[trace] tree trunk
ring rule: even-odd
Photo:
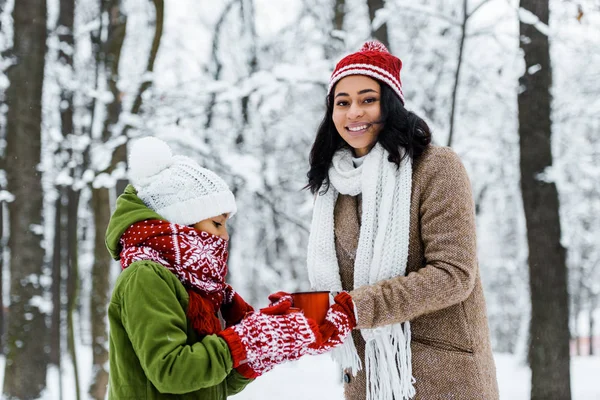
[[[164,22],[164,0],[152,0],[155,8],[155,29],[152,43],[147,62],[146,71],[149,72],[153,72],[156,58],[159,50],[162,37]],[[131,114],[137,114],[140,112],[142,104],[144,92],[150,88],[152,84],[152,81],[146,80],[141,85],[136,96],[134,103],[131,110]]]
[[[343,31],[343,27],[345,15],[345,0],[333,0],[333,6],[331,24],[332,29],[329,35],[329,39],[325,45],[325,54],[328,59],[337,59],[345,47],[345,41],[343,36],[339,33]]]
[[[2,14],[3,13],[6,6],[6,0],[0,0],[0,14]],[[0,31],[3,31],[2,21],[0,19]]]
[[[552,77],[548,37],[532,25],[520,22],[520,45],[525,57],[525,74],[519,79],[520,85],[518,100],[520,148],[521,185],[526,222],[529,253],[530,290],[532,307],[531,324],[530,361],[532,373],[531,400],[559,399],[566,400],[571,399],[569,361],[569,316],[565,251],[560,242],[560,228],[558,196],[555,184],[539,176],[552,166],[551,141],[551,97],[550,92]],[[542,23],[547,24],[549,19],[548,0],[521,0],[521,7],[537,16]],[[532,66],[539,66],[536,73]]]
[[[345,0],[334,0],[334,9],[332,21],[332,25],[334,30],[343,31],[343,26],[345,15]]]
[[[211,54],[213,65],[213,69],[212,74],[213,80],[218,81],[221,76],[223,65],[218,54],[221,29],[226,28],[225,20],[233,5],[237,3],[240,0],[230,0],[228,4],[224,8],[220,16],[215,25],[215,31],[213,37]],[[206,111],[206,115],[207,115],[204,128],[208,132],[212,126],[214,115],[214,109],[216,105],[216,94],[212,92]],[[205,140],[208,144],[210,140],[210,135],[207,135]]]
[[[570,272],[570,277],[571,281],[577,281],[577,285],[572,288],[572,294],[569,299],[570,301],[570,313],[569,318],[571,321],[572,330],[570,330],[570,343],[573,342],[575,347],[575,355],[580,355],[581,348],[580,343],[581,339],[580,335],[580,331],[578,327],[579,317],[582,310],[582,298],[585,289],[583,283],[583,272],[581,268],[581,263],[576,268],[572,268]]]
[[[5,199],[0,199],[0,355],[4,355],[5,347],[5,333],[7,317],[7,308],[4,302],[4,292],[3,283],[5,278],[4,275],[4,256],[7,242],[4,230],[5,218]],[[4,156],[0,156],[0,170],[5,170]],[[7,189],[1,185],[0,185],[0,191]]]
[[[94,248],[94,263],[92,267],[92,285],[90,301],[90,310],[92,341],[92,365],[93,375],[88,393],[96,400],[104,399],[107,390],[108,376],[105,366],[108,359],[108,337],[105,319],[108,300],[111,259],[105,247],[104,240],[105,231],[110,218],[109,199],[109,189],[104,187],[93,187],[91,205],[94,216],[94,229],[95,233]],[[101,20],[106,18],[108,24],[106,41],[101,46],[100,60],[103,64],[107,81],[107,86],[113,96],[113,101],[107,105],[106,116],[103,125],[102,140],[107,141],[111,138],[112,128],[117,124],[122,107],[121,94],[117,86],[118,82],[119,63],[126,30],[127,19],[121,8],[120,0],[112,0],[102,3],[102,11]]]
[[[5,308],[3,300],[4,294],[3,286],[4,278],[4,252],[5,248],[3,227],[4,225],[4,201],[0,200],[0,355],[4,355],[4,344],[5,322]],[[2,165],[3,168],[3,162]]]
[[[92,269],[92,293],[90,301],[91,333],[93,339],[92,343],[93,359],[93,379],[88,392],[93,399],[100,400],[104,399],[108,383],[108,373],[106,366],[108,359],[108,346],[107,327],[105,322],[109,291],[109,274],[111,263],[111,258],[105,246],[104,234],[110,215],[109,189],[105,188],[92,189],[92,197],[91,204],[94,211],[94,220],[96,236],[94,242],[94,263]]]
[[[42,93],[46,50],[46,0],[20,0],[15,2],[13,11],[14,31],[13,53],[17,63],[8,70],[9,87],[6,93],[6,102],[8,106],[6,134],[6,155],[5,159],[8,191],[14,195],[14,201],[8,205],[10,229],[8,245],[10,249],[10,317],[8,321],[6,365],[4,381],[4,397],[11,399],[37,399],[46,386],[46,373],[48,361],[45,317],[45,313],[42,309],[44,290],[40,284],[44,263],[44,251],[41,247],[43,195],[39,166],[41,154]]]
[[[74,20],[75,0],[60,0],[60,7],[58,19],[58,38],[61,44],[59,50],[58,59],[59,63],[69,68],[69,74],[68,79],[72,79],[73,67],[74,33]],[[60,108],[62,136],[66,138],[73,133],[73,93],[68,82],[61,82],[61,101]]]
[[[384,8],[384,0],[367,0],[367,3],[369,11],[369,15],[371,26],[371,36],[383,44],[389,49],[389,40],[387,28],[387,22],[385,22],[375,29],[373,24],[377,10]]]
[[[74,380],[76,399],[80,399],[80,386],[76,346],[76,341],[74,323],[74,316],[79,290],[79,278],[78,263],[71,260],[70,259],[68,265],[67,288],[67,347],[73,366],[74,376]],[[70,247],[71,240],[68,236],[68,242]],[[71,252],[72,248],[69,248],[69,252]]]
[[[456,107],[459,84],[465,44],[467,25],[468,20],[470,16],[467,12],[467,8],[468,0],[463,0],[462,9],[463,15],[463,19],[461,27],[461,36],[459,44],[459,50],[457,60],[457,65],[455,73],[452,95],[451,108],[449,126],[449,132],[447,144],[449,148],[452,144],[454,131],[454,127],[456,115]]]
[[[76,331],[74,327],[74,315],[78,300],[79,276],[77,261],[73,262],[73,253],[78,253],[72,249],[72,241],[70,237],[69,225],[73,208],[77,209],[77,204],[72,204],[71,187],[60,187],[60,191],[62,211],[60,220],[56,226],[60,231],[62,238],[59,245],[54,247],[59,253],[55,260],[59,267],[55,273],[60,274],[61,266],[65,264],[67,273],[66,292],[66,310],[67,348],[73,366],[74,376],[74,388],[68,388],[68,392],[75,391],[76,399],[80,399],[80,392],[79,372],[76,348]],[[73,110],[73,92],[71,88],[71,82],[73,78],[74,20],[75,4],[74,0],[60,0],[57,31],[60,44],[58,55],[58,60],[64,71],[59,82],[61,87],[60,98],[60,112],[62,137],[66,142],[74,133]],[[67,159],[72,160],[72,153],[71,149],[65,149],[68,155]],[[59,297],[63,295],[63,291],[58,288],[54,291]],[[75,168],[70,168],[70,174],[74,178]],[[59,165],[59,168],[69,168],[67,165]],[[62,319],[58,319],[57,323],[62,324]]]
[[[51,293],[53,306],[52,310],[50,330],[50,347],[49,362],[60,369],[61,363],[62,313],[63,309],[62,297],[63,293],[62,286],[62,273],[64,257],[62,236],[64,231],[63,228],[63,188],[57,188],[58,196],[55,202],[54,229],[52,265],[52,282]]]
[[[245,52],[248,56],[247,60],[248,74],[250,76],[256,72],[258,68],[257,45],[257,35],[255,27],[256,22],[254,6],[254,0],[242,0],[240,10],[244,33],[244,37],[248,38],[249,48]],[[243,123],[235,142],[238,149],[244,142],[244,131],[250,122],[250,92],[241,98],[241,104]]]
[[[589,356],[594,356],[595,354],[594,341],[595,337],[594,333],[595,325],[595,321],[594,314],[597,303],[596,299],[595,301],[592,301],[592,306],[590,307],[589,314]]]
[[[111,216],[110,205],[110,189],[105,187],[93,187],[92,192],[92,207],[94,215],[95,236],[94,247],[94,263],[92,269],[92,290],[90,308],[93,357],[93,377],[89,392],[93,399],[101,400],[105,398],[109,375],[105,367],[108,360],[108,338],[105,318],[109,293],[109,274],[112,260],[105,246],[104,235]],[[104,6],[103,13],[108,13],[107,41],[102,45],[103,53],[100,58],[104,61],[104,68],[106,73],[108,87],[113,95],[113,102],[108,105],[106,117],[103,126],[102,138],[105,142],[114,136],[113,127],[117,125],[122,108],[121,95],[117,86],[121,52],[126,32],[127,18],[123,13],[118,0],[112,0]],[[146,72],[152,72],[162,37],[164,17],[164,0],[152,0],[155,7],[155,30],[150,52],[146,66]],[[126,144],[122,144],[114,150],[109,167],[104,172],[110,174],[119,163],[126,161]],[[151,87],[151,81],[144,81],[137,92],[130,114],[138,114],[141,109],[144,92]],[[125,126],[121,134],[126,135],[130,126]]]

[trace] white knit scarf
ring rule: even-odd
[[[354,267],[354,289],[405,274],[408,254],[411,188],[412,180],[412,160],[406,156],[398,170],[396,164],[388,161],[389,154],[378,142],[366,156],[362,165],[355,168],[352,159],[352,150],[342,149],[336,152],[329,170],[330,188],[324,195],[317,196],[315,201],[307,254],[308,272],[311,285],[314,290],[342,291],[342,287],[334,240],[334,207],[339,193],[355,196],[362,193],[362,214],[360,232]],[[399,400],[412,398],[415,393],[411,367],[410,324],[405,322],[370,329],[362,329],[361,333],[366,343],[365,359],[367,383],[367,400]],[[350,335],[342,346],[333,350],[332,356],[345,368],[350,368],[354,374],[363,367]]]

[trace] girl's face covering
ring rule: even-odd
[[[338,82],[335,89],[332,119],[338,132],[345,142],[353,148],[356,156],[361,157],[367,154],[375,144],[378,136],[384,125],[380,120],[381,116],[380,95],[381,91],[380,84],[375,80],[369,77],[361,75],[352,75],[343,78]]]
[[[229,240],[229,237],[226,224],[228,219],[229,215],[228,213],[221,215],[203,220],[193,225],[192,227],[197,230],[206,232],[219,237],[225,240]]]

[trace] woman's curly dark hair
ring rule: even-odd
[[[412,112],[407,111],[394,91],[385,83],[378,81],[381,88],[381,119],[384,127],[378,136],[377,140],[389,154],[388,160],[399,166],[403,158],[408,156],[414,159],[418,158],[425,149],[431,142],[431,130],[425,121]],[[326,111],[318,129],[316,137],[311,150],[309,160],[310,168],[307,174],[308,183],[305,188],[310,189],[311,193],[315,194],[323,187],[323,194],[329,189],[329,180],[328,173],[334,153],[342,147],[348,146],[336,130],[332,117],[335,88],[335,85],[326,100]],[[404,148],[407,152],[402,153],[400,148]]]

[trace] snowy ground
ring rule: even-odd
[[[336,366],[327,355],[312,357],[306,357],[294,363],[288,363],[277,367],[269,373],[259,378],[241,393],[231,398],[235,400],[263,400],[276,399],[295,400],[316,399],[343,400],[341,377],[338,373]],[[495,354],[500,390],[502,400],[529,400],[529,388],[530,372],[528,368],[520,365],[512,355],[504,354]],[[593,357],[573,357],[572,362],[572,386],[573,400],[600,400],[600,386],[597,381],[600,376],[600,356]],[[60,398],[56,371],[51,371],[48,378],[49,386],[42,400],[55,400]],[[63,371],[63,385],[64,395],[62,400],[74,400],[75,396],[69,388],[73,387],[70,377],[72,371]],[[3,382],[4,364],[4,358],[0,357],[0,390]],[[81,376],[82,382],[87,382],[89,378],[89,369],[83,368]],[[86,354],[79,353],[83,356],[80,362],[85,363]],[[87,383],[82,386],[87,388]]]
[[[289,400],[312,399],[343,399],[341,377],[336,371],[336,366],[327,355],[315,357],[308,357],[293,363],[285,364],[276,368],[268,374],[259,378],[238,395],[231,398],[238,400],[281,399]],[[505,354],[495,354],[501,398],[502,400],[525,400],[529,399],[530,372],[528,368],[520,365],[513,356]],[[600,376],[600,357],[575,357],[572,362],[572,384],[573,400],[600,400],[600,386],[597,381]]]

